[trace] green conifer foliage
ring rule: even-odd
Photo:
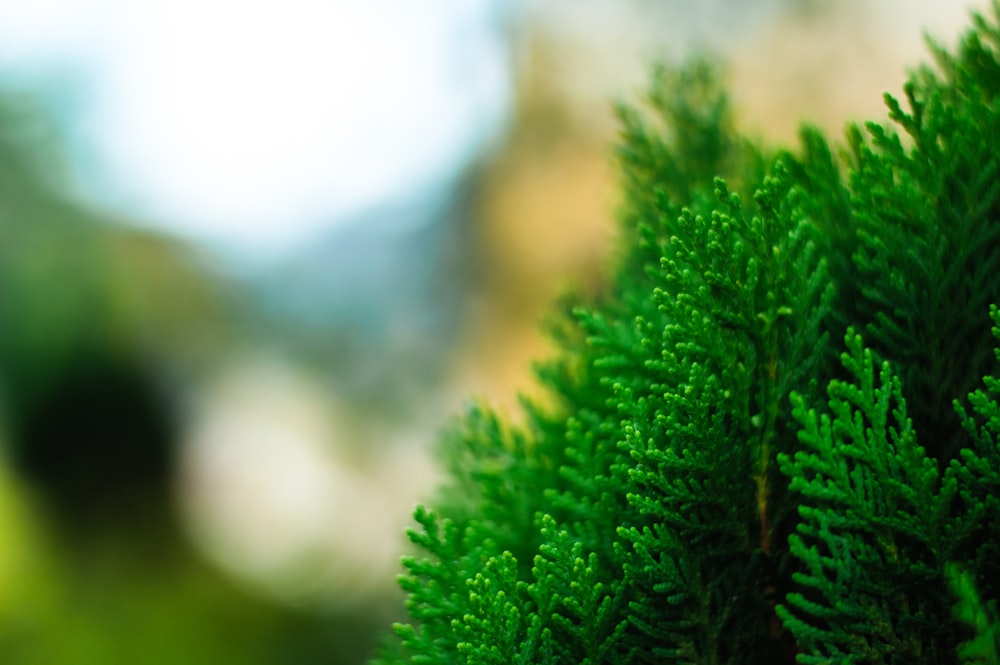
[[[854,662],[946,663],[955,661],[955,640],[949,633],[950,607],[940,599],[947,596],[943,569],[957,543],[956,536],[967,533],[964,515],[952,519],[952,503],[957,487],[951,466],[943,479],[935,463],[917,443],[917,437],[907,413],[899,378],[892,373],[888,362],[883,362],[876,378],[874,355],[862,345],[861,337],[848,333],[844,364],[853,382],[832,381],[828,389],[832,416],[819,416],[794,394],[795,416],[804,426],[799,436],[804,448],[791,458],[781,454],[778,462],[804,500],[798,509],[803,519],[789,542],[791,551],[805,566],[805,571],[793,575],[801,590],[790,593],[778,613],[796,637],[804,653],[801,663]],[[802,620],[788,606],[809,617]]]
[[[972,575],[953,564],[948,567],[947,572],[952,590],[958,600],[955,607],[955,617],[972,629],[973,638],[959,646],[959,657],[963,663],[987,664],[1000,662],[1000,617],[997,613],[997,605],[995,600],[987,603],[983,602],[977,590]]]
[[[513,426],[481,406],[454,427],[442,448],[452,477],[433,511],[420,507],[411,537],[420,552],[404,561],[410,623],[396,625],[397,642],[382,653],[380,663],[679,663],[720,665],[790,663],[995,663],[1000,569],[1000,384],[992,350],[1000,340],[1000,254],[1000,117],[996,103],[1000,76],[1000,2],[991,21],[978,18],[954,55],[935,47],[937,68],[916,71],[905,88],[909,110],[887,96],[892,126],[849,127],[846,148],[834,148],[818,130],[805,127],[797,150],[769,151],[738,136],[718,72],[704,62],[657,74],[647,112],[622,108],[623,203],[619,261],[606,293],[568,310],[555,328],[562,352],[538,372],[553,397],[546,405],[527,404],[525,424]]]
[[[981,320],[990,303],[1000,302],[1000,98],[1000,28],[977,16],[974,30],[962,41],[955,55],[932,45],[937,68],[921,67],[904,86],[908,110],[892,96],[885,95],[890,117],[899,131],[869,122],[867,139],[858,128],[851,129],[851,194],[857,241],[854,259],[861,294],[848,320],[865,326],[866,337],[875,350],[896,364],[916,425],[939,461],[951,459],[968,441],[952,407],[952,400],[967,394],[990,366],[992,341]]]

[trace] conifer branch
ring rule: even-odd
[[[420,508],[411,538],[421,552],[405,561],[410,625],[396,626],[403,650],[384,652],[383,663],[676,663],[726,665],[813,663],[977,663],[995,657],[1000,568],[1000,361],[982,316],[989,304],[1000,300],[1000,4],[993,2],[993,17],[978,17],[954,53],[932,44],[935,65],[914,72],[901,99],[886,96],[890,123],[848,127],[846,145],[838,151],[814,128],[803,128],[800,149],[774,152],[740,138],[717,70],[701,62],[679,71],[660,70],[646,112],[622,107],[622,229],[620,261],[607,294],[571,308],[560,326],[560,354],[539,373],[552,392],[551,406],[528,405],[526,425],[512,428],[486,409],[474,409],[454,430],[443,449],[452,477],[434,513]],[[994,335],[1000,336],[1000,315],[993,306]]]

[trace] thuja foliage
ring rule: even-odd
[[[890,122],[849,127],[844,145],[834,146],[816,129],[805,127],[795,150],[769,150],[739,136],[716,70],[704,63],[657,74],[646,111],[622,108],[621,166],[623,191],[619,261],[606,293],[568,311],[555,328],[562,353],[538,372],[551,393],[544,406],[526,403],[527,421],[514,426],[482,406],[455,426],[443,447],[452,478],[434,509],[418,508],[412,538],[420,553],[405,560],[409,616],[378,662],[389,663],[895,663],[995,663],[1000,645],[1000,374],[994,350],[1000,342],[1000,231],[1000,2],[989,19],[979,17],[954,51],[931,45],[934,62],[909,76],[902,101],[886,95]]]

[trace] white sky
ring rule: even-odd
[[[0,74],[71,73],[82,91],[82,107],[73,128],[102,166],[84,175],[101,198],[181,233],[236,251],[272,257],[308,240],[318,229],[387,199],[406,196],[453,181],[473,154],[501,132],[511,100],[506,46],[499,21],[501,0],[0,0]]]

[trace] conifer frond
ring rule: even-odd
[[[559,662],[587,663],[591,665],[629,662],[629,651],[621,646],[628,623],[624,616],[624,586],[620,578],[606,579],[606,572],[595,553],[585,553],[582,542],[573,538],[568,531],[559,528],[552,516],[544,515],[540,518],[541,533],[546,542],[535,557],[532,572],[535,581],[527,587],[527,593],[533,600],[540,616],[548,617],[549,628],[554,638],[554,650],[560,657]]]
[[[780,468],[790,479],[790,489],[803,497],[799,510],[803,520],[789,540],[790,550],[805,568],[792,577],[804,589],[789,594],[777,611],[803,649],[802,663],[822,663],[833,657],[850,662],[948,663],[954,661],[955,636],[944,613],[951,608],[940,600],[945,591],[944,564],[953,546],[947,539],[954,487],[944,486],[937,464],[918,444],[899,380],[886,362],[876,363],[872,351],[864,347],[860,336],[849,331],[842,360],[851,381],[832,381],[828,389],[830,413],[818,414],[799,395],[793,395],[794,415],[802,427],[799,437],[804,449],[792,455],[779,455]]]
[[[729,662],[752,645],[763,663],[777,646],[777,637],[767,623],[770,588],[778,583],[770,569],[776,566],[772,543],[788,517],[775,507],[774,496],[784,492],[775,478],[774,455],[791,444],[780,423],[787,419],[779,398],[796,385],[807,389],[824,358],[825,348],[814,345],[833,294],[811,239],[812,230],[799,215],[785,170],[779,163],[754,198],[753,216],[745,213],[740,197],[729,193],[724,181],[716,180],[717,208],[702,216],[684,209],[669,231],[653,296],[663,325],[657,329],[640,320],[648,356],[643,365],[651,376],[644,387],[616,380],[630,465],[620,467],[629,502],[638,515],[619,532],[626,542],[625,572],[639,593],[631,605],[633,625],[658,645],[648,653],[671,662]],[[747,579],[758,579],[757,586],[744,587]]]
[[[995,600],[984,602],[976,588],[974,577],[967,570],[963,570],[953,563],[946,569],[951,589],[957,600],[954,610],[955,617],[972,630],[972,637],[958,646],[962,665],[994,665],[1000,662],[1000,615],[997,611],[997,604]]]
[[[862,327],[873,349],[893,363],[901,378],[917,426],[943,463],[968,444],[950,404],[970,391],[980,376],[992,369],[991,341],[979,322],[989,303],[1000,301],[1000,153],[995,149],[1000,139],[1000,47],[996,24],[979,16],[953,56],[940,46],[934,49],[938,68],[923,67],[904,86],[905,104],[888,93],[885,98],[890,118],[906,139],[889,127],[869,122],[866,140],[854,129],[851,187],[853,216],[857,237],[854,260],[860,292],[855,300],[841,303],[849,309],[839,317]]]
[[[411,541],[426,553],[421,556],[404,557],[403,563],[408,572],[399,579],[400,587],[409,594],[406,604],[407,611],[414,620],[414,624],[395,624],[394,630],[401,640],[402,646],[413,655],[413,663],[454,663],[465,662],[457,650],[460,633],[453,619],[464,615],[468,607],[467,581],[479,570],[496,549],[495,544],[479,532],[479,524],[473,520],[461,525],[419,506],[414,516],[421,529],[408,531]]]
[[[978,571],[983,593],[989,598],[996,600],[1000,595],[1000,544],[996,535],[1000,532],[1000,375],[984,377],[982,386],[967,396],[972,412],[956,399],[955,408],[963,425],[973,442],[972,446],[960,451],[959,460],[953,461],[950,469],[961,484],[961,500],[967,517],[965,523],[956,526],[972,545],[965,555],[975,561],[974,570]],[[991,304],[990,314],[993,322],[992,332],[998,346],[994,351],[1000,359],[1000,309]]]
[[[621,168],[622,203],[620,215],[622,226],[620,271],[640,275],[645,269],[658,267],[661,256],[656,238],[661,237],[657,228],[660,223],[672,224],[684,207],[710,210],[715,203],[711,181],[718,176],[728,179],[738,193],[749,196],[764,177],[771,158],[762,147],[746,139],[737,131],[735,114],[725,87],[724,71],[707,59],[693,59],[681,68],[655,67],[645,109],[619,103],[616,108],[621,127],[616,156]],[[628,290],[623,288],[620,295],[627,297]]]

